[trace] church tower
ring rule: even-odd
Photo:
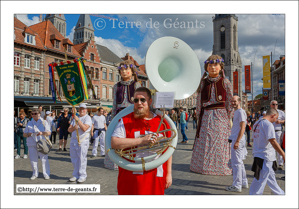
[[[94,37],[94,30],[93,25],[91,21],[90,16],[85,14],[81,14],[76,25],[75,29],[73,42],[75,45],[78,44],[86,42],[92,37]]]
[[[64,15],[62,14],[47,14],[45,18],[45,20],[50,20],[52,23],[60,33],[61,34],[65,37],[66,37],[66,20]]]
[[[230,81],[233,86],[233,72],[238,71],[239,82],[238,87],[238,96],[242,97],[242,64],[238,48],[238,24],[237,26],[238,18],[235,14],[216,14],[213,18],[213,34],[214,38],[213,53],[211,54],[216,54],[221,56],[224,60],[225,64],[224,68],[225,70],[225,75]]]

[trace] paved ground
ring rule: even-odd
[[[245,195],[249,195],[249,189],[243,189],[242,193],[233,193],[225,191],[225,187],[232,184],[233,176],[215,176],[203,175],[192,172],[189,170],[192,153],[192,148],[194,140],[195,132],[192,128],[192,124],[189,122],[189,129],[186,133],[189,140],[188,144],[178,144],[177,148],[173,156],[173,185],[165,191],[166,195]],[[41,162],[39,159],[39,176],[36,180],[32,181],[28,178],[32,177],[32,172],[29,159],[19,158],[21,159],[14,160],[14,183],[16,189],[16,184],[77,184],[75,183],[69,183],[68,180],[72,175],[73,168],[69,154],[69,149],[65,152],[55,152],[58,148],[58,144],[54,144],[53,149],[49,154],[49,160],[51,172],[51,180],[44,180],[42,172]],[[104,157],[91,158],[91,145],[88,154],[87,179],[85,183],[88,184],[101,184],[101,195],[117,195],[117,179],[118,171],[109,170],[104,168]],[[253,172],[250,171],[253,160],[252,153],[252,148],[248,147],[248,154],[247,158],[244,162],[249,183],[249,187],[253,179]],[[280,187],[285,191],[285,181],[280,178],[285,175],[285,170],[279,170],[276,174],[276,178]],[[267,185],[264,192],[264,196],[273,194]],[[179,142],[183,139],[179,132]],[[26,195],[28,194],[20,194],[15,192],[16,195]],[[23,150],[21,150],[21,157],[23,156]]]

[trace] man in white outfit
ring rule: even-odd
[[[47,121],[40,117],[40,110],[34,108],[31,113],[33,118],[27,125],[25,130],[23,134],[24,137],[27,137],[27,143],[31,165],[33,173],[32,177],[29,179],[34,180],[38,177],[39,172],[38,171],[38,156],[39,156],[42,162],[43,175],[44,175],[45,180],[51,179],[50,178],[50,167],[48,159],[48,154],[43,154],[37,151],[37,142],[40,140],[45,140],[47,136],[51,134],[50,126]]]
[[[76,116],[76,108],[72,108],[73,117],[72,121],[69,128],[68,127],[68,132],[72,133],[71,137],[70,148],[70,153],[71,161],[73,165],[74,169],[73,173],[73,177],[68,180],[71,182],[75,182],[77,179],[77,183],[82,183],[86,181],[87,175],[86,171],[87,163],[87,155],[89,144],[90,131],[92,126],[92,121],[90,117],[87,113],[86,105],[82,103],[79,107],[79,116],[80,117]],[[78,144],[77,131],[78,129],[79,135],[80,145]]]
[[[240,107],[241,101],[240,97],[238,96],[233,96],[232,101],[232,105],[235,111],[234,113],[233,124],[231,131],[231,136],[228,138],[232,140],[231,147],[231,163],[233,171],[233,182],[232,186],[225,187],[227,191],[236,192],[242,192],[242,187],[244,188],[248,188],[248,181],[246,177],[246,172],[243,161],[246,157],[247,153],[247,150],[245,144],[246,143],[245,136],[245,129],[247,116],[245,111]]]
[[[251,184],[249,194],[252,195],[262,195],[266,184],[267,183],[271,190],[277,195],[285,195],[284,191],[280,188],[276,181],[274,170],[276,170],[277,167],[275,151],[277,151],[282,157],[285,162],[285,155],[279,144],[277,142],[275,138],[275,131],[274,126],[271,124],[276,121],[278,117],[278,113],[276,109],[272,108],[268,110],[265,117],[254,124],[253,129],[253,150],[254,162],[252,167],[252,171],[254,171],[254,179]]]
[[[104,111],[103,108],[99,108],[98,110],[98,114],[93,117],[92,121],[91,136],[94,137],[92,153],[92,157],[96,157],[97,155],[97,149],[99,141],[100,141],[100,146],[101,156],[104,156],[105,154],[105,132],[107,129],[106,123],[106,119],[104,115],[103,114]]]
[[[275,130],[275,137],[278,144],[281,144],[280,137],[282,133],[282,125],[285,121],[285,113],[283,111],[279,110],[278,109],[278,102],[276,100],[272,100],[270,104],[270,107],[275,109],[277,110],[279,115],[278,114],[278,118],[274,123],[273,121],[273,125]],[[281,170],[283,169],[283,160],[281,154],[280,156],[278,152],[276,152],[279,166],[278,169]]]

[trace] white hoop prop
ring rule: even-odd
[[[146,162],[144,165],[140,163],[136,163],[138,162],[141,159],[136,158],[136,162],[132,162],[128,161],[117,154],[113,148],[111,146],[111,137],[120,119],[125,116],[133,112],[134,105],[131,105],[120,112],[115,116],[109,125],[106,134],[105,144],[106,146],[106,151],[112,161],[120,167],[127,170],[132,171],[146,171],[154,169],[166,162],[172,155],[177,145],[178,138],[177,133],[175,136],[172,140],[169,147],[168,148],[160,157],[150,162]],[[176,127],[172,120],[166,115],[165,114],[164,118],[167,122],[169,124],[170,128],[176,130]],[[157,154],[154,154],[154,156],[145,157],[144,160],[150,159],[157,156]],[[157,110],[156,114],[160,116],[163,114],[161,112]]]

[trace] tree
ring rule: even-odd
[[[263,95],[264,94],[259,94],[257,95],[256,95],[254,99],[256,100],[260,99]]]

